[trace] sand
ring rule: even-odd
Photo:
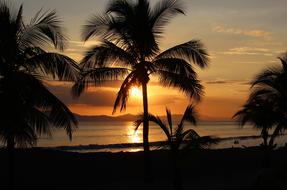
[[[127,153],[76,153],[52,150],[50,149],[37,149],[27,149],[17,150],[16,154],[15,173],[16,189],[27,189],[32,190],[36,189],[47,190],[57,189],[62,190],[75,190],[102,189],[106,190],[113,189],[148,189],[167,190],[172,189],[172,165],[169,152],[160,150],[151,152],[153,182],[149,184],[144,183],[143,178],[143,152]],[[287,149],[275,150],[269,153],[270,161],[268,168],[265,164],[266,158],[264,151],[255,148],[251,149],[241,149],[204,150],[193,150],[181,156],[180,163],[183,189],[239,189],[287,189]],[[0,189],[6,189],[5,186],[7,179],[7,156],[5,150],[0,150],[0,166],[1,170],[0,179]]]

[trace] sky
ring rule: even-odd
[[[205,88],[205,94],[201,102],[197,103],[197,109],[202,119],[230,119],[235,112],[242,106],[250,91],[249,83],[255,75],[266,68],[281,64],[277,58],[287,50],[287,26],[286,22],[287,14],[287,0],[182,0],[186,8],[186,15],[178,16],[166,27],[165,36],[160,40],[162,50],[193,39],[201,40],[210,54],[211,62],[207,69],[196,69]],[[93,39],[85,43],[81,42],[81,30],[86,21],[94,14],[102,14],[108,1],[103,0],[18,0],[16,4],[24,3],[24,18],[28,22],[38,10],[56,10],[64,22],[65,30],[70,40],[68,48],[63,53],[79,61],[82,57],[83,51],[97,43],[97,39]],[[54,82],[46,82],[49,87],[73,112],[83,115],[111,115],[113,104],[120,86],[120,81],[115,82],[109,82],[100,87],[92,88],[78,99],[72,98],[70,91],[72,83]],[[148,86],[150,112],[159,115],[164,115],[166,106],[175,114],[181,114],[192,100],[177,90],[162,87],[153,79]],[[141,96],[133,89],[125,112],[115,114],[137,114],[142,112]],[[158,0],[151,0],[152,5]]]

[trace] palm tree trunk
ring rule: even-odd
[[[14,170],[15,164],[14,166],[15,158],[15,141],[14,137],[9,137],[7,143],[8,159],[8,189],[10,190],[14,190],[15,186],[14,185]]]
[[[268,144],[268,132],[266,128],[263,128],[262,131],[263,144],[264,148],[267,148]]]
[[[262,131],[262,137],[264,142],[263,143],[264,153],[263,166],[264,168],[268,168],[270,165],[269,147],[268,146],[268,136],[269,136],[267,128],[263,128]]]
[[[145,182],[150,182],[151,180],[150,163],[150,159],[149,150],[150,152],[149,145],[149,138],[148,140],[149,134],[149,128],[148,111],[148,107],[147,88],[147,83],[142,83],[143,104],[144,115],[143,128],[143,138],[144,156],[144,174]]]
[[[274,145],[274,141],[275,139],[279,134],[281,127],[279,124],[275,129],[269,141],[269,147],[271,148],[275,148],[273,147]]]

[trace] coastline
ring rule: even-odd
[[[91,152],[122,152],[120,151],[127,152],[132,152],[141,151],[143,150],[142,145],[142,143],[120,143],[116,144],[90,144],[86,145],[66,146],[44,147],[37,147],[40,148],[48,148],[58,150],[67,151],[88,153]],[[248,148],[248,146],[241,145],[239,141],[250,140],[258,140],[260,141],[262,137],[259,135],[252,135],[248,136],[241,136],[233,137],[217,138],[220,140],[219,144],[221,143],[228,142],[228,145],[234,144],[232,146],[228,147],[220,147],[212,146],[208,148],[211,149],[218,149],[239,148]],[[152,151],[153,150],[166,149],[166,141],[158,141],[154,142],[149,142]],[[278,146],[276,147],[278,148],[286,146],[286,144],[282,144]],[[286,138],[287,134],[282,134],[281,137],[285,136]],[[254,145],[249,147],[257,146],[258,144]]]

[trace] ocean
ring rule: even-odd
[[[85,152],[103,152],[110,151],[108,152],[131,151],[138,151],[142,150],[142,128],[135,132],[133,122],[105,121],[106,122],[81,121],[78,128],[73,134],[73,139],[70,141],[64,130],[53,130],[53,137],[41,137],[38,142],[37,147],[51,147],[68,151]],[[238,138],[241,137],[260,136],[260,130],[254,129],[251,125],[247,125],[242,128],[236,122],[222,121],[212,121],[208,122],[199,122],[197,126],[186,125],[184,129],[192,128],[201,136],[210,135],[224,139],[220,143],[209,148],[215,149],[237,147],[242,147],[257,146],[262,142],[262,138]],[[161,148],[155,142],[167,140],[162,130],[157,126],[151,123],[150,125],[149,140],[151,143],[151,148],[156,149]],[[286,135],[277,138],[275,143],[279,146],[284,146],[287,141]]]

